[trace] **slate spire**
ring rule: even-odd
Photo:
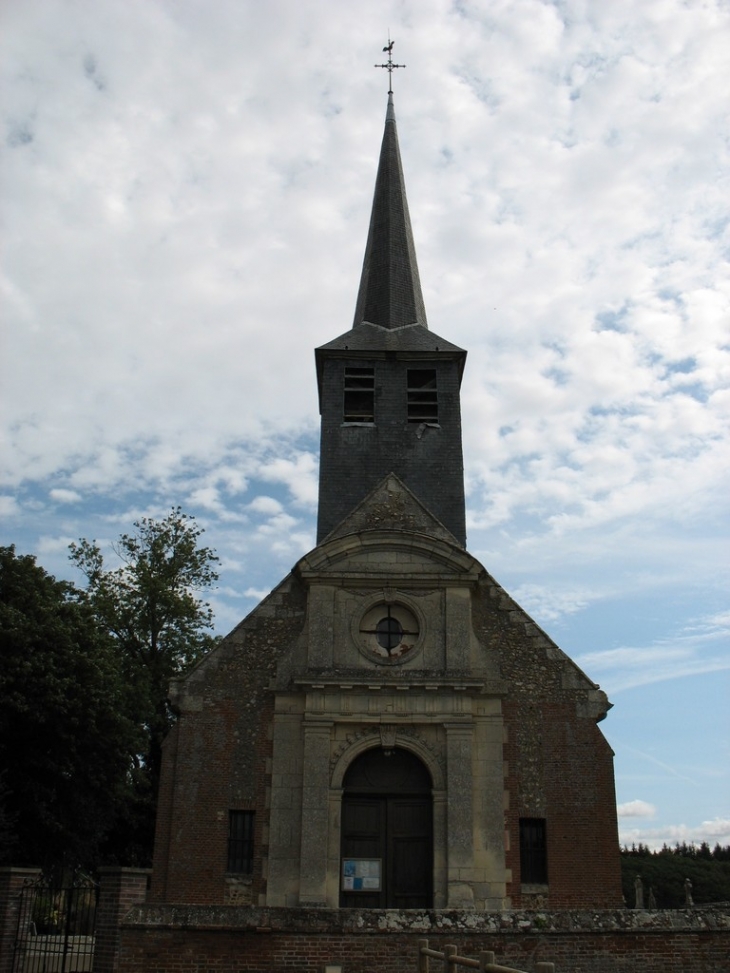
[[[353,327],[363,324],[372,324],[391,330],[415,324],[428,327],[417,265],[399,149],[392,91],[389,92],[386,117],[377,175],[369,230]]]

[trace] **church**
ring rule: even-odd
[[[354,325],[314,352],[322,420],[317,545],[194,670],[174,682],[170,695],[179,720],[165,742],[150,903],[305,908],[475,910],[610,908],[622,906],[612,751],[597,725],[611,707],[605,695],[523,610],[467,550],[459,390],[467,352],[427,327],[390,91]]]

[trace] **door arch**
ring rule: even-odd
[[[433,904],[433,820],[432,781],[429,771],[419,758],[407,750],[397,747],[391,750],[376,748],[365,751],[352,762],[344,776],[341,821],[341,875],[340,906],[364,908],[431,908]],[[379,862],[381,866],[362,869],[369,881],[347,881],[344,874],[346,862]],[[347,871],[363,867],[349,865]]]

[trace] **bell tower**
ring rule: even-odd
[[[321,418],[319,509],[317,543],[321,542],[385,476],[394,472],[464,548],[466,544],[460,405],[460,385],[467,352],[428,330],[408,209],[391,91],[389,95],[367,243],[352,330],[315,350]]]

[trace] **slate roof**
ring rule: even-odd
[[[416,323],[427,329],[427,320],[418,272],[398,142],[392,92],[389,92],[384,134],[382,142],[368,237],[353,327],[368,323],[389,329],[395,329]]]
[[[372,353],[404,352],[418,354],[447,353],[459,358],[462,373],[467,352],[428,329],[417,264],[398,142],[392,91],[388,96],[388,104],[369,229],[353,328],[316,349],[318,380],[321,392],[322,366],[322,352],[333,353],[361,352]]]
[[[316,350],[338,351],[391,351],[452,352],[458,355],[467,355],[464,350],[421,325],[413,325],[396,329],[388,329],[365,322],[321,346]]]

